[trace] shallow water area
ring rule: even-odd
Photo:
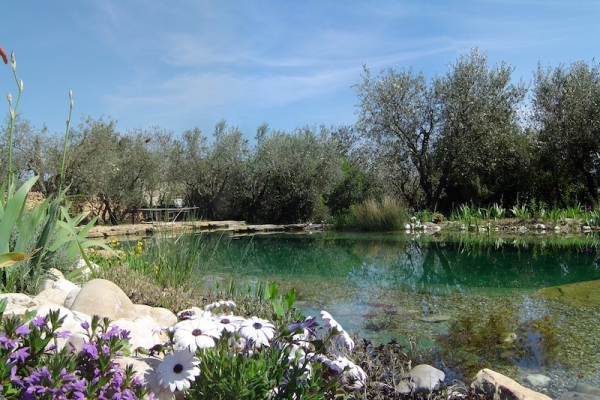
[[[496,238],[487,236],[419,237],[401,234],[367,234],[326,232],[311,234],[286,234],[245,236],[203,235],[200,240],[212,242],[211,251],[207,251],[202,266],[203,281],[208,284],[218,281],[224,285],[231,278],[241,287],[262,282],[278,282],[281,294],[293,287],[297,292],[297,306],[306,315],[318,315],[321,309],[329,311],[346,330],[378,343],[396,338],[402,343],[417,342],[421,349],[440,349],[439,337],[457,329],[457,322],[469,316],[478,327],[495,316],[515,331],[491,343],[492,351],[482,353],[469,348],[471,342],[467,340],[460,350],[476,360],[477,366],[489,367],[526,385],[525,376],[538,373],[551,377],[549,388],[535,388],[555,398],[580,381],[600,388],[600,347],[596,344],[600,333],[600,304],[584,299],[573,306],[565,296],[543,295],[539,292],[543,288],[600,280],[600,265],[597,239],[587,236],[566,239],[559,237],[535,238]],[[470,379],[440,357],[438,364],[457,377]],[[450,350],[454,358],[459,352],[458,347]],[[521,341],[518,346],[511,345],[511,340]],[[517,355],[515,347],[526,351]]]

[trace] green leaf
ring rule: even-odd
[[[279,318],[283,317],[285,313],[285,311],[281,299],[271,299],[274,311]]]
[[[278,289],[276,282],[274,280],[269,286],[269,298],[272,300],[277,299]]]
[[[287,292],[287,293],[285,297],[285,301],[287,309],[287,310],[291,310],[294,306],[296,298],[296,295],[294,287]]]
[[[1,193],[2,198],[6,197],[6,201],[0,221],[0,254],[9,252],[9,241],[14,227],[19,225],[21,220],[27,196],[29,192],[37,180],[37,176],[30,179],[24,184],[13,194],[10,187],[6,189],[6,192]]]
[[[37,249],[31,253],[11,252],[0,254],[0,267],[6,267],[14,264],[21,261],[31,258],[39,249]]]

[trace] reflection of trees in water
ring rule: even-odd
[[[538,288],[594,279],[600,279],[600,269],[597,264],[595,252],[581,251],[574,251],[566,249],[546,248],[542,251],[532,251],[536,246],[530,247],[529,251],[508,244],[466,249],[460,244],[434,241],[424,242],[413,241],[406,244],[400,251],[391,249],[387,253],[377,252],[377,257],[367,257],[351,274],[351,278],[366,286],[370,284],[386,288],[440,293],[461,292],[473,287],[486,288]]]
[[[487,288],[537,288],[587,280],[600,279],[600,268],[597,263],[595,248],[561,247],[537,243],[528,246],[492,241],[477,243],[454,242],[431,239],[411,240],[404,235],[333,234],[324,235],[284,235],[260,236],[236,239],[219,237],[207,239],[212,241],[207,247],[205,262],[214,270],[227,269],[239,274],[294,279],[325,279],[356,287],[406,290],[437,293],[462,292],[472,287]]]

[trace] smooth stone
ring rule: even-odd
[[[57,305],[64,306],[65,300],[68,294],[59,289],[53,288],[49,288],[39,293],[38,295],[34,297],[34,300],[41,304],[48,303],[52,303]]]
[[[91,271],[90,268],[85,261],[81,257],[80,259],[74,262],[71,266],[71,270],[75,270],[78,271],[80,275],[86,278],[87,278],[92,274],[92,270],[97,272],[101,267],[97,264],[90,262],[90,264],[92,269]]]
[[[444,372],[427,364],[422,364],[414,367],[408,373],[404,374],[402,379],[396,387],[396,392],[406,395],[412,394],[420,392],[431,393],[439,384],[443,383],[445,376]]]
[[[157,334],[155,334],[155,329],[159,326],[149,317],[145,317],[136,321],[132,321],[127,319],[119,319],[110,323],[110,326],[116,326],[123,330],[129,331],[131,349],[134,350],[140,347],[142,348],[149,349],[155,345],[163,342],[163,339]]]
[[[52,277],[54,277],[55,280],[60,279],[65,279],[65,277],[63,273],[59,270],[55,268],[50,268],[48,271],[48,275]]]
[[[60,332],[68,331],[72,335],[68,338],[57,338],[57,346],[59,350],[66,346],[70,350],[81,350],[83,344],[87,339],[86,330],[83,329],[81,325],[84,321],[90,321],[92,317],[78,312],[74,312],[65,307],[49,303],[44,303],[36,311],[37,315],[41,317],[45,317],[51,312],[58,312],[58,319],[64,317],[63,324],[57,331]],[[73,346],[68,346],[69,343]]]
[[[569,392],[565,392],[561,395],[560,400],[600,400],[600,396],[598,396],[591,394],[582,393],[578,392],[568,391]]]
[[[77,287],[68,293],[66,297],[64,302],[64,306],[70,309],[71,309],[73,303],[75,299],[79,293],[81,289],[82,288]]]
[[[82,312],[89,315],[98,315],[102,317],[107,317],[111,320],[117,320],[122,318],[130,320],[134,320],[137,316],[135,308],[132,302],[122,290],[112,282],[102,279],[93,279],[83,286],[74,300],[70,310]]]
[[[178,321],[177,316],[171,311],[165,308],[157,307],[153,307],[146,305],[139,304],[135,304],[134,306],[138,314],[138,318],[144,316],[148,316],[152,318],[160,327],[174,326]]]
[[[541,386],[547,386],[551,380],[550,378],[544,375],[540,374],[529,374],[525,379],[532,387]]]
[[[434,315],[432,316],[422,317],[418,317],[418,321],[419,320],[423,322],[436,323],[447,321],[451,319],[451,317],[447,315]]]
[[[25,294],[21,293],[8,293],[6,294],[0,294],[0,300],[6,298],[7,300],[7,305],[15,305],[24,307],[29,308],[34,308],[40,305],[29,296]]]
[[[585,394],[589,394],[597,396],[600,396],[600,388],[583,383],[577,383],[571,390],[571,391]]]
[[[75,289],[79,289],[79,286],[66,279],[56,279],[58,280],[54,281],[53,287],[54,289],[58,289],[64,292],[67,294],[73,290]]]
[[[7,304],[7,305],[4,311],[3,316],[8,316],[12,315],[21,317],[21,318],[25,316],[26,313],[31,311],[35,311],[35,308],[28,308],[23,306],[12,304]]]
[[[50,279],[47,279],[43,282],[41,283],[37,289],[37,292],[38,294],[46,290],[55,288],[54,287],[54,280]]]

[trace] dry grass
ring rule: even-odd
[[[403,229],[406,215],[404,205],[400,202],[390,197],[386,197],[380,202],[372,199],[358,205],[353,209],[360,229],[370,231],[397,231]]]

